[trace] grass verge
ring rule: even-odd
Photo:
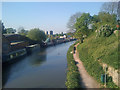
[[[71,53],[73,49],[74,45],[75,44],[71,45],[67,53],[67,64],[68,68],[67,73],[67,81],[65,83],[66,87],[69,88],[80,88],[80,78],[79,80],[80,75],[77,67],[75,64],[75,60],[73,58],[73,53]]]
[[[85,68],[90,75],[96,79],[99,83],[104,84],[101,81],[101,74],[104,74],[105,73],[102,67],[99,63],[100,62],[106,63],[107,64],[115,68],[116,69],[118,69],[118,53],[117,55],[118,43],[117,38],[114,34],[109,37],[105,38],[104,37],[96,38],[95,32],[94,34],[93,34],[84,40],[84,43],[78,45],[77,49],[79,53],[79,56],[84,65]],[[111,81],[109,82],[108,80],[107,84],[107,88],[117,88],[117,86]]]

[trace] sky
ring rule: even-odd
[[[67,22],[69,21],[70,16],[78,12],[81,12],[90,13],[91,15],[98,14],[99,10],[100,12],[101,5],[104,3],[102,2],[2,2],[2,20],[6,28],[11,27],[17,29],[20,27],[25,27],[23,28],[29,30],[35,28],[40,28],[41,30],[48,31],[53,30],[54,33],[66,32],[68,30],[67,26]]]

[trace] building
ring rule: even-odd
[[[50,34],[51,35],[53,35],[53,31],[51,29]]]
[[[45,34],[48,35],[48,31],[45,31]]]

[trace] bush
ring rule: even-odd
[[[105,37],[109,37],[113,32],[113,28],[112,28],[108,25],[107,24],[105,25],[100,27],[97,31],[97,36],[98,36],[101,37],[99,36]]]

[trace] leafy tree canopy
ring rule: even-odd
[[[28,39],[29,38],[37,42],[37,43],[41,43],[43,39],[44,41],[46,39],[46,35],[45,35],[44,31],[43,31],[38,28],[33,28],[35,29],[32,29],[29,31],[27,37],[28,35]]]
[[[69,28],[69,32],[71,32],[75,31],[75,27],[74,24],[76,23],[77,19],[77,18],[81,17],[82,13],[80,12],[78,12],[76,13],[70,17],[69,22],[68,20],[67,27]]]
[[[91,21],[92,18],[89,13],[83,13],[80,18],[78,18],[76,23],[75,24],[75,28],[78,29],[82,27],[82,26],[86,26],[87,28],[87,26]]]
[[[13,34],[17,31],[15,29],[11,28],[6,28],[7,35],[8,34]]]
[[[114,27],[116,25],[117,21],[117,16],[115,14],[111,14],[104,12],[99,12],[98,16],[99,16],[101,26],[102,25],[108,24]]]

